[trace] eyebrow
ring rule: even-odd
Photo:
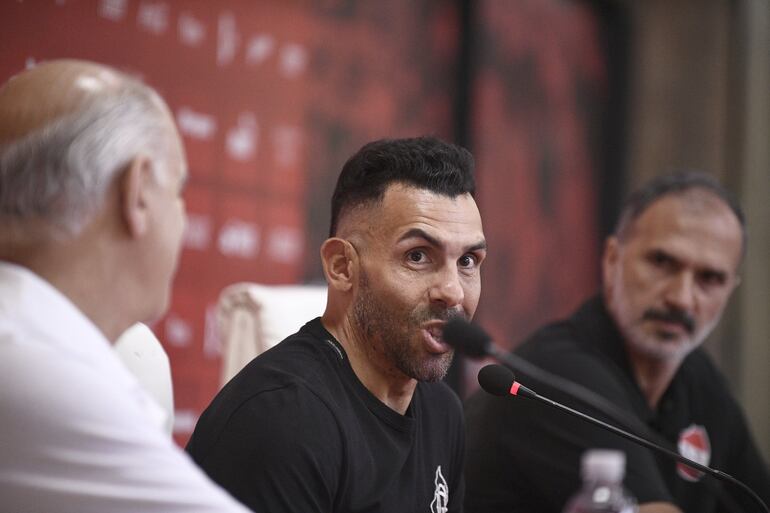
[[[696,273],[712,273],[720,279],[726,281],[730,274],[727,270],[717,268],[707,265],[702,267],[700,266],[696,267]],[[678,257],[661,248],[652,248],[647,254],[649,258],[659,255],[664,256],[675,263],[675,264],[680,266],[685,265]]]
[[[399,242],[412,238],[421,238],[427,241],[431,245],[437,247],[443,247],[444,245],[441,241],[419,228],[412,228],[406,232],[396,241]],[[481,241],[466,248],[466,252],[478,251],[487,249],[487,245],[486,240],[482,239]]]
[[[711,274],[721,281],[723,282],[727,282],[729,276],[727,272],[721,270],[710,268],[705,268],[698,271],[702,276],[705,273]]]

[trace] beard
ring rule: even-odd
[[[362,268],[358,296],[353,306],[353,316],[370,358],[375,360],[384,356],[384,360],[405,375],[418,381],[435,382],[444,378],[452,362],[454,352],[451,350],[442,354],[432,354],[422,348],[421,326],[425,322],[438,319],[444,320],[464,315],[456,310],[437,307],[427,307],[409,310],[385,301],[370,288],[368,277]]]
[[[629,304],[623,290],[618,289],[610,292],[605,291],[605,303],[615,323],[629,348],[638,354],[655,361],[681,361],[691,352],[700,345],[716,324],[716,320],[708,326],[698,326],[694,318],[684,311],[668,308],[648,308],[637,316]],[[667,331],[655,327],[652,323],[657,320],[679,324],[684,329],[684,334]]]
[[[717,319],[705,326],[696,327],[695,324],[691,324],[691,328],[687,329],[687,334],[683,336],[675,335],[667,331],[657,330],[645,325],[645,322],[656,318],[663,318],[665,314],[655,318],[646,311],[641,320],[624,329],[620,328],[628,344],[637,352],[653,360],[664,361],[681,361],[690,353],[702,344],[708,335],[716,325]],[[674,313],[672,317],[678,315]]]

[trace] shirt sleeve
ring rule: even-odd
[[[322,401],[301,385],[291,384],[255,394],[238,407],[218,432],[208,432],[205,424],[199,423],[188,450],[207,473],[242,502],[257,511],[284,512],[328,512],[333,510],[342,470],[343,443],[337,421]]]
[[[66,513],[126,513],[140,511],[163,513],[247,513],[246,509],[206,477],[171,439],[149,420],[134,396],[87,365],[75,360],[64,360],[51,351],[30,350],[21,344],[1,344],[0,401],[3,423],[0,433],[0,511],[32,513],[55,511]]]

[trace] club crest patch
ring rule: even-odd
[[[706,429],[700,425],[693,424],[680,432],[677,447],[680,454],[687,458],[703,465],[708,466],[710,462],[711,452],[710,441]],[[700,480],[703,475],[703,473],[681,463],[677,463],[677,473],[681,478],[691,482],[696,482]]]

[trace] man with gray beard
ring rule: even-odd
[[[344,165],[333,196],[330,235],[320,250],[328,291],[326,312],[272,349],[257,357],[225,386],[199,420],[187,449],[204,470],[237,498],[258,511],[347,512],[428,511],[442,513],[462,511],[464,492],[463,474],[464,430],[460,401],[442,380],[452,360],[452,351],[442,340],[442,326],[452,316],[473,317],[480,295],[480,268],[487,250],[474,193],[473,158],[465,150],[431,137],[375,141],[366,145]]]
[[[718,322],[732,292],[739,283],[739,268],[747,243],[742,210],[721,185],[706,174],[688,172],[657,177],[633,194],[624,205],[614,233],[606,239],[602,261],[602,293],[586,301],[570,317],[537,329],[516,351],[518,355],[551,373],[570,380],[602,396],[626,417],[626,428],[659,442],[695,461],[725,471],[754,489],[766,502],[770,502],[770,475],[754,444],[742,412],[722,375],[700,345]],[[639,513],[709,513],[753,510],[736,488],[724,487],[703,474],[581,420],[534,401],[502,401],[483,392],[471,396],[465,404],[468,432],[466,509],[478,513],[513,511],[521,513],[558,513],[580,485],[580,455],[589,448],[614,448],[626,453],[627,469],[624,484],[639,501]],[[617,425],[618,421],[584,404],[546,380],[522,373],[520,380],[543,395]]]

